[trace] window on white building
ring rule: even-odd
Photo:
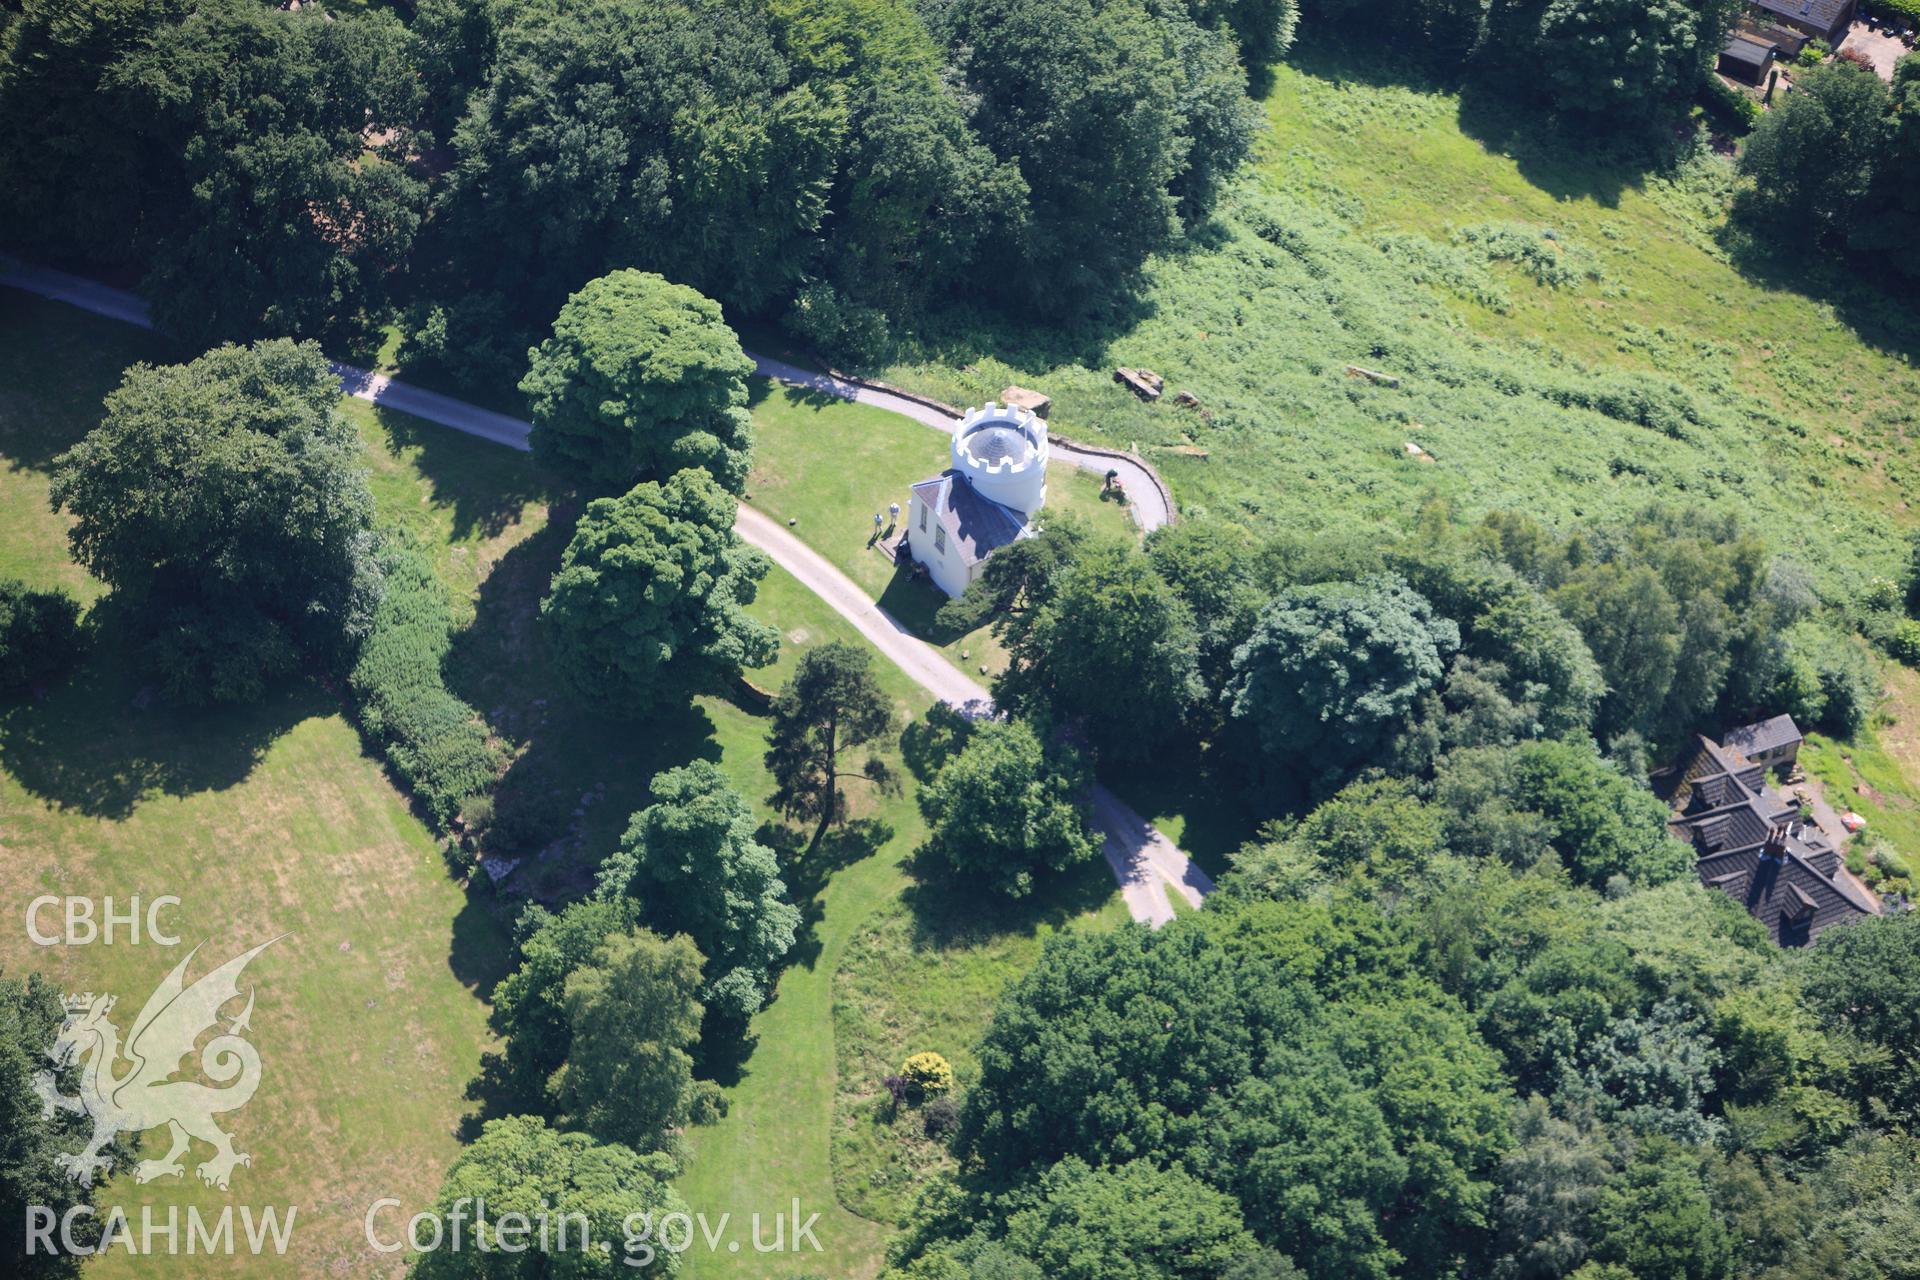
[[[919,507],[919,527],[921,532],[926,532],[928,525],[928,509],[925,503],[921,503]]]
[[[944,526],[935,529],[934,534],[934,543],[936,554],[943,553],[946,545]]]

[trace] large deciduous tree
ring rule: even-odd
[[[773,661],[778,647],[778,632],[745,613],[770,565],[762,553],[739,542],[732,529],[737,502],[703,471],[684,470],[662,483],[645,481],[618,498],[601,498],[587,505],[540,612],[550,631],[559,667],[581,696],[628,714],[642,714],[706,684]]]
[[[859,747],[878,741],[894,727],[894,705],[873,675],[870,654],[860,647],[831,641],[802,655],[788,683],[774,702],[765,762],[775,781],[774,804],[781,812],[803,820],[816,819],[820,830],[845,819],[846,804],[840,783],[859,777],[887,789],[896,781],[886,763],[873,755],[855,769],[848,757]]]
[[[552,4],[514,6],[497,31],[497,58],[451,138],[457,161],[439,198],[430,253],[448,303],[440,321],[442,353],[458,359],[471,316],[491,313],[498,333],[551,314],[578,283],[624,265],[653,269],[740,308],[760,308],[798,280],[821,219],[847,121],[838,93],[793,83],[762,10],[694,0],[565,0]]]
[[[338,411],[339,384],[317,345],[278,340],[249,347],[221,347],[184,366],[134,366],[107,400],[103,422],[56,461],[51,501],[75,517],[69,537],[76,559],[109,585],[147,639],[145,651],[168,694],[184,701],[252,699],[304,655],[337,662],[367,630],[380,587],[371,528],[374,509],[354,430]]]
[[[1184,211],[1190,218],[1205,211],[1219,180],[1250,148],[1253,122],[1245,96],[1245,76],[1226,32],[1199,28],[1181,5],[1148,5],[1135,0],[961,0],[944,12],[951,42],[971,51],[966,64],[969,86],[980,98],[975,125],[996,155],[1017,160],[1030,195],[1028,217],[1000,264],[1008,291],[1045,307],[1078,306],[1126,281],[1148,254],[1170,243]]]
[[[918,855],[954,879],[976,879],[993,891],[1016,898],[1032,892],[1038,879],[1094,858],[1098,850],[1081,796],[1092,780],[1078,753],[1067,746],[1047,751],[1031,727],[1019,721],[984,723],[972,731],[966,744],[919,794],[919,805],[929,824],[929,836]]]
[[[638,1223],[658,1224],[672,1214],[686,1215],[688,1207],[670,1184],[679,1167],[666,1153],[639,1154],[623,1145],[599,1143],[586,1133],[556,1131],[538,1117],[519,1115],[487,1122],[479,1138],[452,1163],[433,1206],[445,1230],[439,1246],[418,1256],[410,1273],[422,1280],[519,1280],[534,1276],[563,1275],[579,1280],[612,1280],[620,1276],[677,1274],[680,1255],[650,1247],[649,1256],[625,1250]],[[457,1216],[466,1230],[456,1244],[450,1226]],[[515,1231],[509,1214],[533,1226]],[[405,1238],[405,1218],[394,1223],[395,1233]],[[610,1253],[587,1245],[587,1241],[611,1244]],[[561,1221],[568,1223],[566,1237],[559,1235]],[[485,1225],[476,1222],[484,1205]]]
[[[383,319],[390,277],[405,263],[419,225],[425,187],[405,169],[409,127],[422,104],[406,30],[395,15],[379,12],[337,20],[317,9],[289,12],[233,0],[196,3],[181,21],[164,25],[109,75],[136,130],[155,152],[173,161],[154,194],[175,221],[157,230],[145,289],[160,327],[193,340],[334,333],[363,338]]]
[[[537,905],[529,907],[516,924],[518,964],[495,989],[491,1023],[504,1038],[504,1082],[519,1106],[534,1109],[545,1105],[548,1080],[567,1059],[571,1046],[571,1026],[564,1003],[566,978],[589,961],[608,938],[633,930],[640,922],[640,903],[619,895],[581,900],[555,914]]]
[[[1795,74],[1794,90],[1762,117],[1741,153],[1739,169],[1754,185],[1741,195],[1741,211],[1778,227],[1790,227],[1794,235],[1835,244],[1844,243],[1866,203],[1895,138],[1895,120],[1889,88],[1875,73],[1845,61]]]
[[[80,1259],[57,1249],[27,1250],[30,1209],[51,1213],[51,1221],[66,1221],[69,1211],[88,1204],[93,1194],[92,1179],[78,1183],[56,1162],[59,1156],[81,1150],[91,1127],[89,1116],[57,1110],[43,1116],[43,1100],[34,1079],[50,1067],[48,1056],[66,1016],[59,989],[35,973],[24,980],[0,979],[0,1208],[14,1224],[0,1250],[7,1271],[26,1280],[49,1280],[77,1276]],[[72,1218],[75,1246],[89,1249],[101,1240],[102,1216],[89,1210]],[[80,1063],[62,1065],[54,1085],[69,1098],[76,1093]],[[104,1153],[118,1170],[133,1153],[127,1136],[122,1135]]]
[[[1396,576],[1380,575],[1358,582],[1289,589],[1264,611],[1251,637],[1233,655],[1233,675],[1225,694],[1231,718],[1248,728],[1269,764],[1325,783],[1337,783],[1351,768],[1378,757],[1423,694],[1440,682],[1446,659],[1459,647],[1459,629]]]
[[[754,369],[715,303],[689,288],[638,270],[621,270],[592,281],[570,297],[555,322],[552,336],[531,352],[531,367],[520,387],[528,397],[534,426],[530,441],[536,459],[591,495],[622,493],[637,481],[663,480],[683,468],[705,469],[728,492],[741,493],[751,464],[752,430],[745,377]]]
[[[1029,613],[1010,617],[1002,631],[1010,656],[1009,668],[993,682],[997,703],[1022,714],[1079,724],[1098,753],[1118,759],[1140,759],[1173,738],[1204,691],[1197,673],[1199,641],[1190,611],[1144,557],[1123,545],[1093,546],[1046,582],[1046,599]]]
[[[663,933],[688,935],[705,957],[705,981],[700,997],[709,1014],[739,1025],[766,1003],[776,968],[793,945],[801,913],[788,901],[774,853],[754,839],[755,822],[751,807],[714,763],[698,761],[657,775],[650,784],[651,804],[634,816],[618,850],[600,869],[599,883],[602,894],[631,895],[640,902],[647,920]]]
[[[1455,850],[1464,854],[1501,856],[1518,866],[1527,865],[1547,846],[1578,881],[1602,889],[1616,875],[1643,884],[1668,882],[1691,871],[1692,848],[1667,834],[1667,809],[1649,790],[1628,778],[1585,743],[1537,740],[1510,747],[1477,748],[1453,753],[1440,763],[1435,798],[1448,815],[1449,840]]]
[[[567,1060],[552,1081],[553,1098],[571,1120],[599,1137],[645,1151],[661,1149],[689,1119],[692,1090],[692,1061],[688,1049],[697,1042],[704,1010],[696,998],[701,988],[703,959],[685,935],[668,939],[643,929],[609,935],[587,962],[566,977],[563,1000],[572,1036]]]
[[[78,604],[63,592],[31,590],[17,579],[0,578],[0,693],[29,688],[66,670],[77,656],[81,641]]]

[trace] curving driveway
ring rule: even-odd
[[[741,505],[735,528],[743,539],[763,551],[854,626],[904,672],[936,698],[974,714],[992,713],[990,694],[880,608],[852,580],[773,519],[748,505]],[[1096,784],[1091,797],[1095,826],[1103,834],[1103,850],[1133,919],[1158,927],[1173,918],[1169,889],[1197,908],[1213,887],[1209,877],[1164,835],[1101,784]],[[349,395],[512,448],[527,450],[530,423],[336,361],[333,366]],[[0,284],[66,303],[120,321],[152,328],[148,306],[136,295],[64,273],[0,259]],[[951,431],[952,415],[907,397],[755,355],[756,372],[776,380],[894,411],[943,432]],[[1055,455],[1092,470],[1120,469],[1138,520],[1148,530],[1168,522],[1173,516],[1152,476],[1137,463],[1055,443]]]

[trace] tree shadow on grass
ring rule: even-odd
[[[1176,760],[1162,756],[1147,764],[1119,767],[1103,762],[1100,775],[1109,788],[1143,816],[1173,815],[1181,819],[1179,847],[1212,876],[1217,877],[1230,867],[1233,853],[1257,835],[1261,820],[1247,803],[1248,783],[1218,752],[1186,750]]]
[[[31,702],[0,703],[0,766],[32,795],[59,808],[115,820],[127,818],[147,795],[185,796],[229,788],[245,780],[275,741],[303,720],[338,714],[338,702],[306,678],[293,678],[276,685],[258,703],[187,709],[166,704],[145,683],[124,636],[116,630],[96,633],[94,645],[70,679]]]
[[[449,969],[460,982],[482,1000],[490,1001],[495,988],[511,969],[514,960],[509,905],[492,892],[488,884],[478,880],[467,883],[464,904],[453,920],[448,960]]]
[[[815,841],[812,830],[803,830],[779,821],[765,821],[755,833],[755,839],[774,852],[788,890],[788,899],[801,911],[801,922],[785,964],[812,969],[822,951],[817,929],[825,913],[821,896],[834,874],[881,851],[895,837],[895,829],[883,820],[863,816],[823,831]]]
[[[939,611],[949,598],[939,588],[917,574],[910,560],[898,564],[877,601],[879,607],[917,637],[937,646],[949,645],[983,628],[979,627],[965,629],[940,624]]]
[[[454,538],[465,539],[474,536],[495,537],[517,520],[528,503],[554,497],[549,480],[524,452],[482,440],[401,412],[380,408],[374,413],[398,450],[414,450],[412,461],[430,485],[433,504],[451,508]]]
[[[1653,125],[1643,132],[1604,133],[1546,109],[1497,71],[1455,59],[1438,58],[1421,45],[1345,40],[1338,37],[1304,42],[1287,59],[1292,69],[1337,86],[1396,87],[1428,94],[1454,94],[1458,98],[1457,121],[1461,131],[1491,152],[1511,157],[1529,182],[1556,200],[1591,199],[1606,207],[1615,208],[1625,190],[1640,183],[1662,160],[1662,136]]]
[[[977,946],[1006,935],[1031,936],[1043,925],[1058,929],[1070,921],[1100,907],[1119,891],[1104,857],[1097,855],[1061,874],[1042,877],[1032,893],[1016,900],[985,890],[977,884],[921,864],[917,857],[908,864],[917,881],[901,895],[912,915],[915,949],[948,949]]]
[[[1821,252],[1799,233],[1754,225],[1735,217],[1720,228],[1717,239],[1741,275],[1770,289],[1800,294],[1826,303],[1864,344],[1910,365],[1920,361],[1920,283],[1902,288],[1888,270],[1874,270],[1870,256]]]

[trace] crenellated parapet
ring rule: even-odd
[[[951,448],[951,463],[983,496],[1028,516],[1044,505],[1046,494],[1046,469],[1050,456],[1047,423],[1029,409],[991,403],[969,410],[955,426]]]

